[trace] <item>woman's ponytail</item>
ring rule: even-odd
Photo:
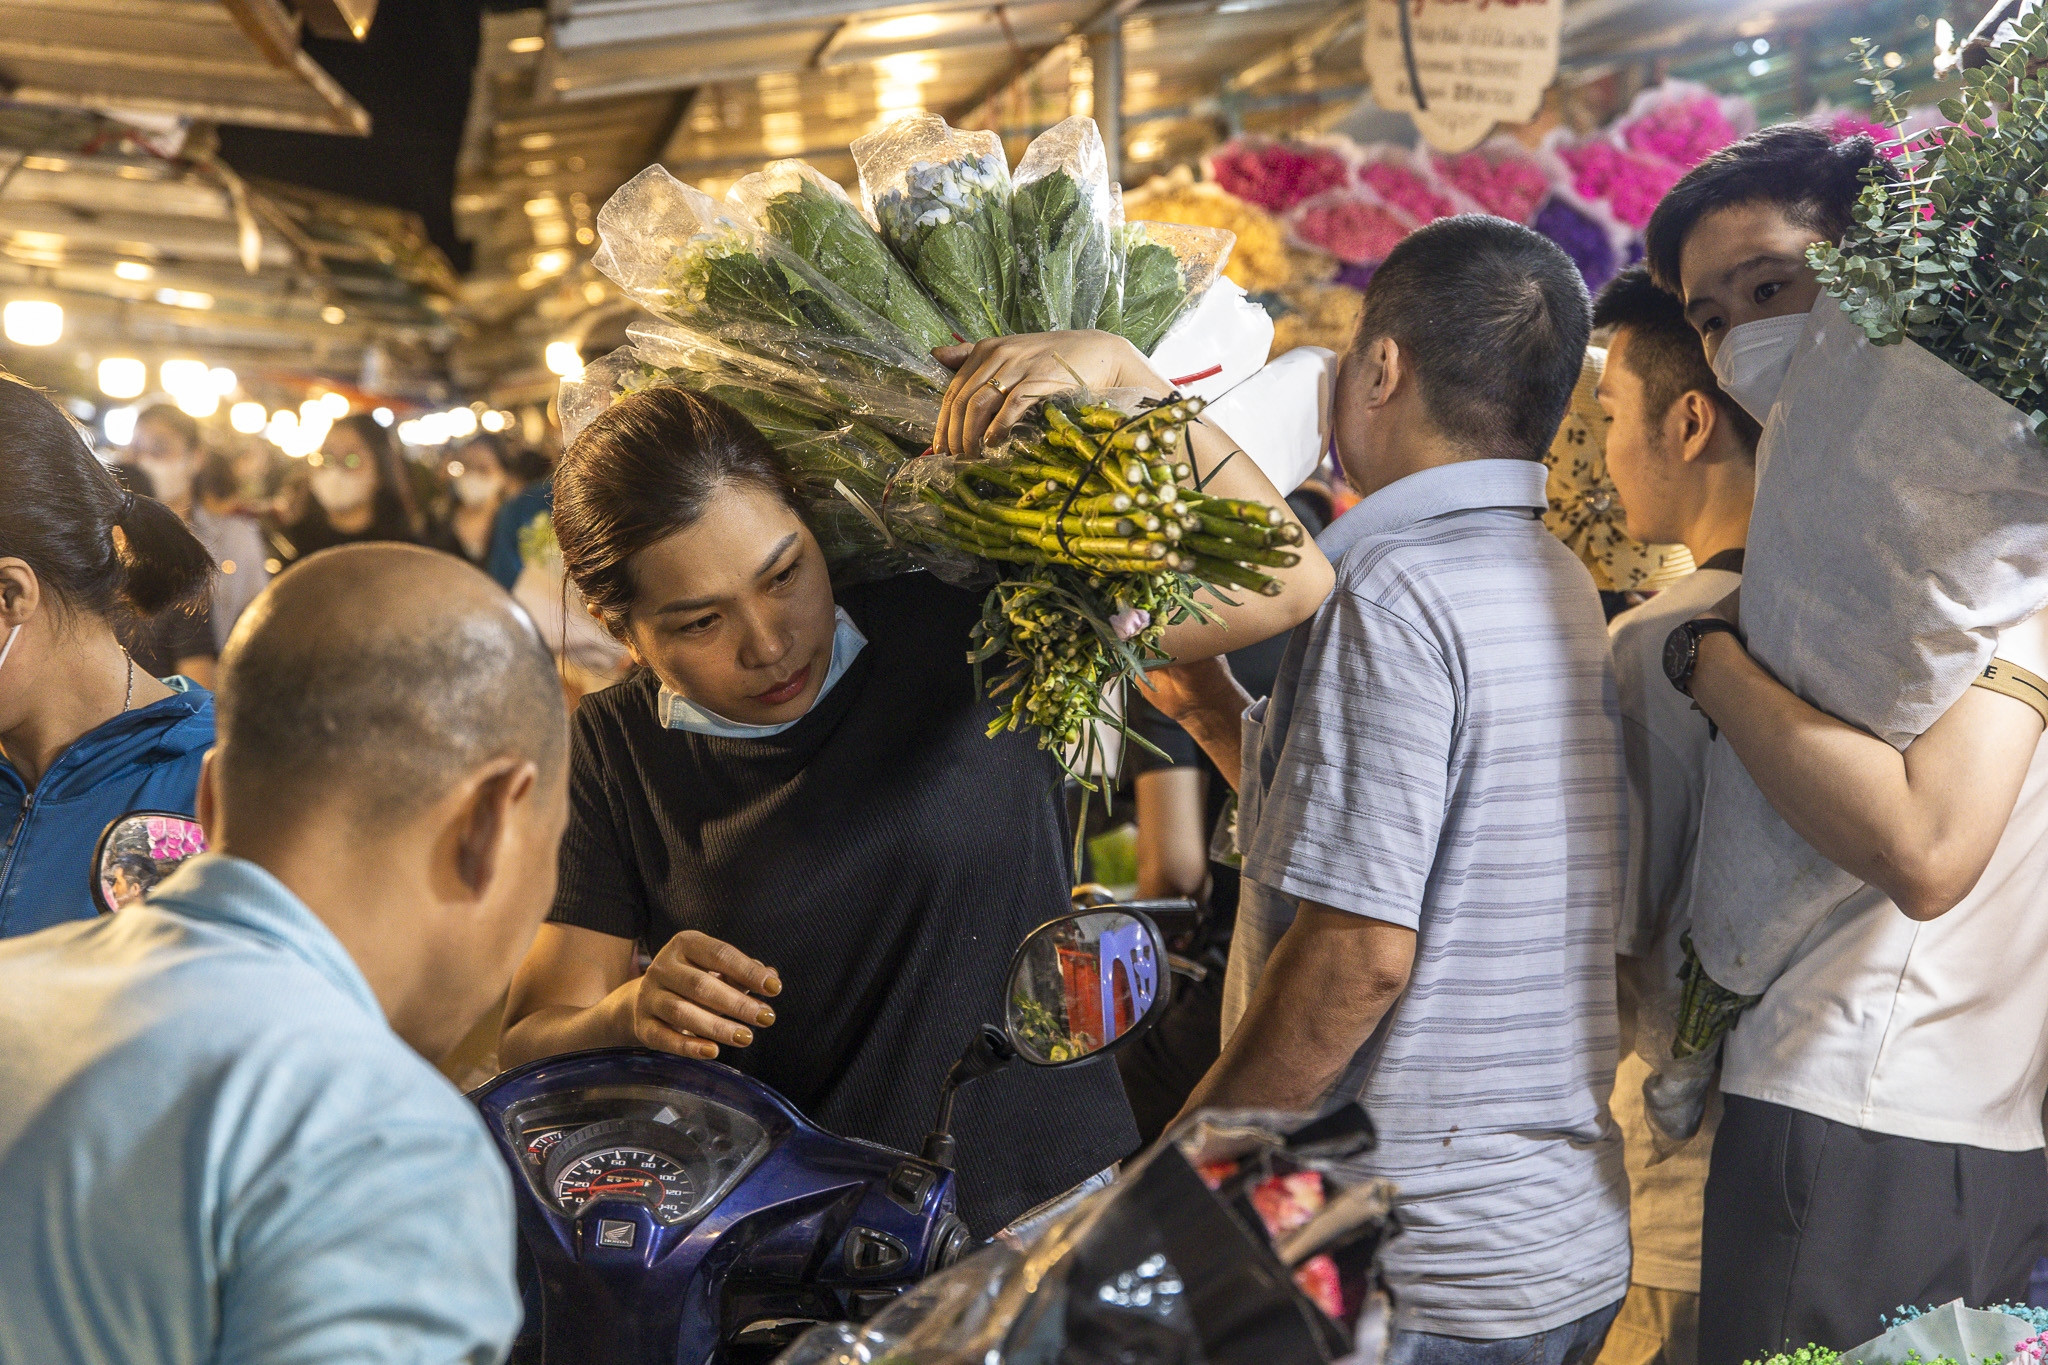
[[[193,603],[209,586],[215,566],[205,547],[174,511],[154,498],[123,492],[112,523],[120,528],[126,546],[119,594],[136,613],[149,617],[169,608]]]
[[[196,600],[209,586],[213,565],[204,547],[172,510],[156,500],[128,494],[95,456],[69,417],[41,392],[17,380],[0,375],[0,526],[0,556],[24,559],[44,586],[66,609],[109,618],[122,605],[146,615]]]

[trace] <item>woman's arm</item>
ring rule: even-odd
[[[1207,772],[1196,766],[1181,765],[1142,772],[1135,779],[1135,812],[1137,831],[1138,896],[1143,899],[1203,896],[1209,880],[1208,854],[1209,832],[1205,826]]]
[[[1829,861],[1881,890],[1913,920],[1932,920],[1953,908],[1975,887],[2008,823],[2043,729],[2042,716],[2022,701],[1973,686],[1901,754],[1893,746],[1809,705],[1770,676],[1732,635],[1717,633],[1703,636],[1690,691],[1701,709],[1716,723],[1759,788],[1788,824]],[[2001,639],[2000,654],[2034,671],[2048,622],[2038,616]]]
[[[1098,330],[1002,337],[968,346],[941,348],[934,356],[958,371],[943,400],[933,445],[943,453],[972,459],[988,438],[1005,433],[1038,399],[1072,390],[1078,381],[1091,387],[1135,389],[1160,399],[1173,391],[1126,339]],[[1300,561],[1290,568],[1261,569],[1279,581],[1282,591],[1274,597],[1227,589],[1227,599],[1205,592],[1201,600],[1217,619],[1207,623],[1191,620],[1165,629],[1164,649],[1180,661],[1209,658],[1271,638],[1311,616],[1335,582],[1333,570],[1277,489],[1226,433],[1204,418],[1189,425],[1188,461],[1207,494],[1268,504],[1301,530]]]
[[[633,974],[634,946],[632,940],[566,925],[544,923],[511,985],[500,1040],[500,1061],[507,1067],[546,1056],[600,1047],[639,1046],[705,1059],[716,1058],[721,1044],[743,1048],[752,1042],[752,1028],[772,1025],[774,1012],[754,996],[775,996],[782,989],[776,973],[728,944],[691,930],[675,935],[642,975]]]

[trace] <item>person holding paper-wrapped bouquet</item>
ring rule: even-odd
[[[1898,747],[1807,702],[1749,653],[1738,596],[1673,631],[1664,662],[1671,682],[1703,711],[1769,804],[1804,842],[1859,884],[1823,914],[1727,1035],[1721,1085],[1726,1101],[1706,1187],[1700,1312],[1702,1365],[1732,1365],[1801,1342],[1848,1349],[1898,1303],[2024,1301],[2030,1267],[2048,1244],[2048,1181],[2041,1122],[2048,1056],[2038,1043],[2048,1007],[2048,921],[2038,911],[2048,879],[2048,761],[2039,744],[2048,710],[2048,615],[2037,615],[2000,633],[1991,666],[1916,737]],[[1717,153],[1673,188],[1647,229],[1648,264],[1662,285],[1678,293],[1724,388],[1761,422],[1772,413],[1795,357],[1822,289],[1807,249],[1842,239],[1867,182],[1896,174],[1866,137],[1835,144],[1811,128],[1774,128]],[[1856,514],[1840,503],[1784,509],[1808,520]],[[1889,571],[1874,552],[1853,569],[1875,588]],[[1823,457],[1815,442],[1770,457],[1791,463]],[[1747,594],[1756,592],[1758,531],[1752,524]],[[1799,886],[1783,885],[1784,915],[1800,914]],[[1899,625],[1867,611],[1862,629],[1881,634]],[[1729,796],[1709,778],[1706,815]],[[1784,419],[1782,405],[1764,430],[1767,449]],[[1757,490],[1761,524],[1771,470]],[[1694,986],[1712,990],[1694,961]],[[1873,539],[1898,527],[1864,526]]]
[[[695,1057],[719,1057],[771,1084],[828,1129],[914,1151],[930,1125],[941,1077],[975,1029],[997,1009],[1010,954],[1030,928],[1064,911],[1072,878],[1059,765],[1027,729],[987,735],[996,713],[966,658],[982,597],[919,572],[835,590],[817,539],[765,438],[730,406],[679,387],[658,385],[623,398],[593,420],[566,452],[556,477],[554,526],[568,575],[641,668],[632,679],[587,699],[576,716],[565,870],[554,910],[512,990],[501,1054],[507,1063],[583,1048],[639,1044]],[[1137,1137],[1113,1065],[1054,1075],[1016,1067],[962,1091],[957,1112],[963,1217],[984,1236],[1130,1154]],[[972,457],[1039,397],[1075,387],[1171,392],[1127,340],[1098,331],[1003,337],[938,353],[957,368],[934,437],[940,453]],[[1196,659],[1268,638],[1310,615],[1330,585],[1328,564],[1304,542],[1300,563],[1276,568],[1277,595],[1246,594],[1166,630],[1167,652]],[[1221,431],[1199,421],[1189,428],[1188,455],[1215,496],[1285,503]],[[644,973],[636,967],[636,944],[654,957]]]

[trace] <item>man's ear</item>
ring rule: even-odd
[[[1681,459],[1687,463],[1695,462],[1710,449],[1721,422],[1721,414],[1715,401],[1703,390],[1693,389],[1685,392],[1674,402],[1667,423],[1672,427]]]
[[[516,821],[520,805],[534,795],[538,781],[537,767],[531,760],[508,758],[498,760],[472,776],[463,788],[454,813],[453,845],[458,881],[472,899],[483,899],[498,876],[511,870],[510,847],[516,836]]]
[[[1360,375],[1363,385],[1359,400],[1369,408],[1379,408],[1390,402],[1403,384],[1408,382],[1405,355],[1393,338],[1384,335],[1376,338],[1365,347],[1360,357],[1361,364]]]

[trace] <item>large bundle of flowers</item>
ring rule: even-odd
[[[1121,220],[1093,121],[1070,120],[1039,138],[1012,175],[993,134],[958,133],[930,115],[891,125],[854,143],[862,206],[802,162],[780,162],[734,186],[723,205],[653,166],[625,184],[600,211],[598,267],[663,322],[629,329],[630,346],[563,388],[564,427],[579,426],[621,396],[653,384],[676,383],[729,402],[762,431],[805,496],[822,545],[842,576],[872,576],[919,564],[966,581],[993,581],[969,657],[995,674],[988,688],[1002,708],[992,731],[1031,724],[1045,746],[1064,752],[1113,715],[1103,691],[1161,662],[1164,627],[1204,612],[1198,592],[1279,590],[1263,569],[1295,564],[1300,529],[1272,507],[1206,496],[1188,460],[1185,433],[1203,401],[1078,392],[1043,402],[1003,444],[964,464],[926,454],[949,373],[930,356],[932,346],[966,338],[1103,326],[1149,350],[1198,299],[1230,250],[1228,233]]]
[[[1358,186],[1330,190],[1298,206],[1289,216],[1290,230],[1299,242],[1327,252],[1348,265],[1382,262],[1394,247],[1418,225],[1415,219],[1386,203],[1373,191]]]
[[[1440,179],[1489,213],[1526,224],[1531,223],[1550,191],[1549,181],[1538,161],[1509,138],[1496,138],[1471,151],[1451,156],[1432,154],[1430,163]]]
[[[1208,159],[1209,178],[1235,197],[1277,214],[1350,179],[1348,159],[1335,147],[1291,141],[1271,141],[1264,139],[1235,139],[1220,146]]]

